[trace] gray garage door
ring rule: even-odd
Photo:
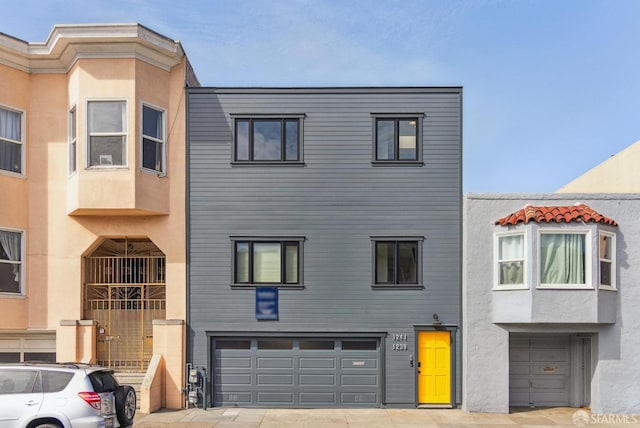
[[[532,406],[537,407],[570,406],[570,339],[568,335],[517,335],[511,334],[510,339],[510,406]]]
[[[299,407],[376,407],[380,405],[381,389],[380,360],[380,342],[378,338],[363,339],[335,338],[212,338],[214,372],[212,378],[215,406]]]

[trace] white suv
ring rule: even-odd
[[[108,428],[132,425],[136,407],[136,394],[131,386],[118,384],[111,369],[93,365],[69,363],[16,363],[14,364],[0,364],[0,428],[76,428],[93,427]]]

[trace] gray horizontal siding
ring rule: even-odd
[[[205,88],[188,91],[190,288],[190,327],[195,335],[192,351],[194,364],[206,364],[207,346],[205,331],[364,332],[390,331],[412,333],[413,325],[429,323],[435,311],[444,323],[459,324],[460,308],[461,93],[455,88],[447,92],[420,90],[416,93],[369,90],[317,91],[230,90]],[[280,289],[280,321],[258,322],[254,318],[255,290],[231,288],[231,236],[304,236],[304,289]],[[285,114],[304,113],[304,167],[232,165],[232,114]],[[423,236],[423,289],[396,290],[372,289],[371,236]],[[423,113],[423,167],[372,166],[372,113]],[[413,371],[408,369],[408,353],[388,351],[386,403],[413,403]]]

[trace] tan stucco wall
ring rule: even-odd
[[[640,193],[640,173],[637,166],[640,165],[640,141],[637,142],[611,157],[561,188],[556,193]]]
[[[154,57],[153,64],[136,58],[145,57],[141,52],[155,42],[151,39],[138,38],[129,44],[109,45],[109,41],[91,40],[78,57],[68,56],[72,62],[54,70],[43,66],[29,72],[21,70],[24,65],[9,66],[0,64],[0,105],[24,111],[25,166],[23,175],[0,173],[0,200],[7,201],[0,212],[0,227],[25,231],[24,296],[0,295],[0,329],[17,337],[32,331],[56,333],[56,353],[58,360],[94,362],[96,357],[96,329],[94,321],[83,320],[83,260],[104,238],[147,237],[166,255],[166,317],[173,321],[155,327],[154,351],[162,354],[163,405],[181,408],[185,350],[186,280],[185,176],[185,82],[188,65],[180,47],[173,41],[158,41],[157,51],[147,51]],[[86,114],[88,100],[127,100],[127,163],[125,167],[106,170],[86,168]],[[165,110],[166,176],[141,171],[142,102]],[[68,112],[75,107],[77,122],[77,171],[70,175],[68,169]],[[51,55],[52,65],[64,57]],[[107,27],[104,31],[121,31],[120,27]],[[112,47],[116,53],[111,58],[107,53]],[[123,47],[132,51],[122,55]],[[137,32],[149,31],[138,26]]]

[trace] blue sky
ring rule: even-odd
[[[181,41],[203,86],[464,86],[464,192],[551,192],[640,139],[640,0],[477,0],[400,1],[348,0],[204,0],[196,1],[136,0],[1,0],[0,31],[30,42],[44,41],[55,23],[138,22],[164,35]]]

